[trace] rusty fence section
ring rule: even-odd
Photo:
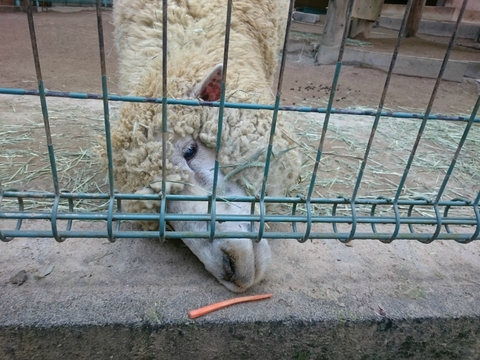
[[[228,1],[221,100],[217,102],[172,99],[167,97],[166,75],[167,67],[167,51],[163,51],[163,98],[152,98],[114,95],[108,93],[102,18],[102,0],[96,0],[103,94],[49,91],[44,87],[36,39],[31,4],[26,8],[39,89],[0,88],[0,94],[32,96],[38,98],[41,104],[51,173],[54,186],[54,192],[21,191],[0,185],[0,240],[7,242],[16,237],[53,237],[59,242],[69,238],[106,238],[112,242],[119,238],[217,238],[246,238],[295,239],[301,242],[311,239],[338,239],[344,243],[354,239],[371,239],[390,242],[396,239],[413,239],[426,243],[439,239],[452,240],[464,243],[480,239],[480,191],[474,198],[457,198],[442,200],[445,189],[455,167],[458,157],[473,126],[478,126],[480,119],[476,117],[480,104],[480,96],[469,117],[431,114],[433,104],[457,35],[457,31],[468,0],[464,0],[458,19],[427,107],[423,114],[385,111],[384,103],[401,43],[412,1],[408,2],[380,101],[376,110],[343,109],[333,107],[348,31],[346,26],[326,108],[282,105],[280,97],[286,58],[286,46],[291,22],[294,0],[290,4],[287,27],[274,105],[231,103],[225,101],[225,83],[228,61],[229,28],[233,0]],[[163,105],[162,131],[164,137],[168,130],[167,105],[219,107],[217,154],[219,150],[224,108],[240,108],[272,111],[271,146],[279,111],[325,114],[309,186],[306,192],[295,197],[270,197],[265,194],[265,185],[257,196],[231,197],[217,197],[216,190],[204,196],[168,195],[157,194],[149,195],[118,193],[115,189],[110,138],[110,117],[109,106],[110,102],[128,102],[159,103]],[[108,156],[108,192],[78,193],[62,190],[60,186],[54,147],[51,135],[46,97],[58,97],[78,99],[96,99],[103,102],[106,145]],[[329,198],[315,197],[314,190],[316,178],[321,176],[318,169],[324,150],[325,137],[329,129],[329,122],[331,114],[358,115],[370,116],[374,118],[368,142],[356,176],[354,189],[348,197]],[[379,121],[393,119],[418,119],[420,125],[394,197],[361,198],[358,194]],[[452,121],[466,126],[436,195],[430,198],[403,199],[401,195],[427,123],[434,121]],[[208,201],[210,211],[206,214],[172,214],[165,211],[167,201],[186,201]],[[162,210],[158,213],[129,213],[122,211],[122,202],[134,199],[158,201]],[[166,223],[179,220],[186,221],[205,221],[211,224],[207,233],[171,232]],[[215,214],[215,204],[219,200],[251,203],[251,213],[242,215]],[[247,221],[252,223],[251,232],[215,232],[215,221]],[[128,231],[121,228],[121,222],[133,220],[159,221],[159,231]],[[108,203],[105,211],[75,211],[74,202],[81,199],[87,202],[102,200]],[[74,224],[78,221],[102,221],[105,225],[102,231],[76,231]],[[50,208],[39,211],[27,210],[24,204],[35,199],[48,199],[53,202]],[[33,221],[48,220],[52,226],[49,230],[23,230],[22,226],[25,220]],[[289,207],[289,215],[268,214],[264,207],[270,203],[279,203]],[[265,223],[288,223],[291,231],[272,231]],[[272,152],[269,145],[264,171],[266,180]],[[432,216],[418,215],[415,208],[430,208]],[[429,225],[430,232],[416,232],[413,225]],[[329,214],[322,214],[315,210],[318,205],[331,208]],[[315,224],[328,224],[330,231],[316,231]],[[166,29],[167,0],[163,0],[163,24]],[[7,219],[16,221],[16,228],[7,228],[4,224]],[[350,0],[346,24],[349,24],[354,1]],[[163,49],[168,49],[167,31],[163,31]],[[4,206],[7,201],[16,203],[16,211]],[[387,207],[392,210],[391,215],[386,215],[377,209]],[[389,225],[389,232],[379,231],[377,225]],[[348,214],[338,212],[339,207],[348,207]],[[220,165],[216,162],[214,170],[217,180]],[[370,209],[367,215],[358,211],[359,207]],[[470,215],[455,215],[457,208]],[[165,191],[165,177],[161,188]],[[67,225],[58,226],[60,220]]]

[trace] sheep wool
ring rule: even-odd
[[[168,140],[166,146],[166,168],[162,170],[162,146],[161,135],[162,105],[150,103],[123,103],[119,120],[113,122],[111,131],[116,187],[122,192],[142,192],[144,188],[161,181],[163,170],[166,174],[168,193],[180,193],[185,185],[186,176],[171,160],[174,137],[191,136],[209,147],[215,148],[217,139],[218,107],[168,105]],[[288,0],[239,0],[233,2],[228,67],[226,81],[226,102],[272,104],[274,99],[272,89],[275,69],[284,35],[288,9]],[[168,19],[167,32],[168,40],[167,81],[168,97],[176,99],[199,98],[196,91],[208,75],[218,70],[221,77],[223,56],[227,0],[176,0],[168,2]],[[151,97],[162,97],[162,0],[115,0],[114,11],[115,33],[119,57],[120,83],[123,92],[131,95]],[[238,183],[250,195],[260,193],[264,170],[264,165],[273,115],[272,111],[225,108],[221,147],[218,158],[222,172],[231,180]],[[283,196],[297,181],[301,160],[291,127],[280,114],[275,135],[267,189],[268,195]],[[129,209],[139,212],[158,210],[158,204],[138,201]]]

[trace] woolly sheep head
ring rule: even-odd
[[[165,169],[167,193],[204,196],[212,191],[213,187],[218,109],[209,107],[168,106],[169,132],[165,149],[166,167],[162,170],[161,105],[128,103],[123,106],[120,118],[112,127],[112,143],[114,151],[114,163],[116,186],[123,191],[142,193],[160,193],[162,174]],[[218,157],[220,165],[216,192],[221,196],[242,196],[260,192],[271,117],[271,112],[225,109],[223,139]],[[223,285],[234,292],[242,292],[260,281],[264,276],[271,257],[268,242],[264,238],[259,242],[239,237],[234,239],[215,239],[212,243],[208,239],[182,238],[184,242],[203,263],[208,271]],[[268,188],[271,194],[285,193],[286,186],[295,182],[299,163],[298,155],[294,150],[290,156],[279,156],[271,160],[272,177],[276,181]],[[204,80],[186,92],[186,96],[206,101],[219,101],[222,66],[218,65],[213,67]],[[168,201],[167,206],[168,213],[208,214],[207,202]],[[217,201],[216,214],[250,214],[250,203]],[[207,221],[174,221],[170,224],[176,231],[207,232]],[[251,232],[249,222],[216,222],[216,232]],[[130,204],[128,210],[136,212],[148,212],[159,211],[158,202],[136,201]],[[278,135],[278,141],[284,150],[289,146],[287,141]],[[156,228],[159,223],[145,223],[146,228]],[[244,166],[250,162],[255,163],[251,166]]]
[[[167,105],[167,133],[162,131],[162,103],[123,103],[119,120],[113,123],[111,131],[115,181],[116,186],[121,192],[160,193],[164,177],[166,194],[206,195],[212,192],[215,160],[220,164],[216,192],[218,196],[258,195],[261,191],[272,120],[272,111],[225,108],[219,154],[212,150],[217,147],[218,111],[217,107]],[[218,101],[221,93],[222,65],[215,65],[223,59],[224,29],[226,17],[226,2],[219,0],[201,2],[193,1],[171,1],[168,6],[167,97],[175,99],[191,98],[206,101]],[[287,0],[261,1],[246,0],[238,3],[233,7],[229,51],[229,70],[226,77],[226,101],[239,103],[272,103],[271,87],[288,8]],[[163,96],[163,82],[162,41],[163,27],[160,0],[116,0],[113,14],[119,62],[120,85],[124,91],[133,95],[157,98]],[[250,222],[215,222],[215,232],[238,232],[240,237],[233,239],[182,239],[218,280],[230,290],[240,293],[262,279],[270,261],[270,248],[265,238],[257,243],[240,234],[251,231]],[[301,162],[292,134],[280,116],[278,120],[269,171],[268,195],[277,196],[286,195],[287,189],[296,183]],[[166,203],[168,213],[193,214],[209,214],[207,202],[172,201]],[[250,214],[251,205],[246,203],[216,201],[216,214]],[[207,221],[198,221],[175,221],[170,223],[176,231],[207,232]],[[124,206],[131,212],[160,212],[158,201],[130,201]],[[143,223],[148,229],[157,229],[157,223]]]

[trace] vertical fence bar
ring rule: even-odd
[[[479,209],[480,197],[480,191],[479,191],[475,200],[473,204],[473,207],[477,223],[477,228],[476,230],[469,239],[464,242],[467,243],[477,239],[480,233],[480,213]]]
[[[21,213],[25,212],[24,211],[24,208],[23,197],[17,197],[18,205],[19,209],[17,210]],[[3,235],[3,234],[0,228],[0,241],[4,242],[8,242],[14,239],[14,236],[10,237]],[[16,224],[15,231],[19,231],[21,228],[23,220],[22,218],[18,218]],[[0,182],[0,207],[4,198],[4,191],[2,186]]]
[[[465,128],[453,158],[438,192],[435,201],[436,205],[439,203],[449,180],[461,151],[464,145],[471,128],[476,115],[478,112],[480,105],[480,95],[477,100],[468,122]]]
[[[318,147],[311,179],[306,199],[307,207],[307,217],[308,215],[307,227],[303,239],[299,240],[299,242],[304,242],[307,240],[311,230],[311,211],[309,206],[314,189],[320,161],[322,156],[325,139],[328,127],[339,78],[342,65],[343,55],[349,30],[354,0],[349,1],[346,17],[346,21],[343,35],[336,66],[330,94],[323,125],[321,137]],[[352,215],[354,218],[354,212],[352,207]],[[355,225],[355,220],[353,217],[352,221]]]
[[[232,5],[232,0],[228,0],[227,7],[224,50],[222,78],[221,83],[221,94],[220,99],[217,132],[217,138],[215,152],[214,175],[213,187],[209,202],[208,211],[211,217],[209,225],[210,236],[209,239],[211,243],[214,239],[215,234],[217,189],[219,170],[219,163],[218,158],[221,147],[221,143],[223,126],[223,117],[225,105],[225,100],[226,82],[228,61],[229,45],[231,25]]]
[[[458,158],[467,138],[471,128],[476,115],[480,107],[480,96],[478,96],[477,100],[470,117],[469,121],[466,126],[455,153],[450,165],[447,171],[434,203],[438,208],[440,201],[449,180],[456,164]],[[477,229],[470,239],[461,242],[466,243],[471,241],[477,237],[480,230],[480,215],[478,209],[478,203],[480,196],[480,192],[476,201],[473,205],[473,209],[477,220]],[[448,232],[450,232],[447,224],[445,227]]]
[[[350,202],[353,210],[354,204],[360,187],[364,172],[376,132],[384,105],[385,100],[395,65],[401,43],[404,37],[407,20],[412,6],[413,0],[409,0],[406,6],[405,11],[399,31],[396,45],[394,50],[384,86],[379,104],[378,106],[368,142],[360,168],[358,173],[357,178]],[[392,235],[392,240],[398,233],[400,226],[398,207],[394,206],[394,208],[396,223],[395,229]],[[349,241],[353,239],[356,229],[356,224],[353,223],[349,238],[345,241]]]
[[[113,159],[111,142],[110,123],[108,96],[107,76],[106,71],[106,61],[104,47],[104,40],[101,5],[101,0],[96,0],[97,28],[98,28],[99,48],[101,69],[102,91],[102,95],[104,115],[104,121],[108,167],[108,171],[109,193],[110,197],[108,209],[107,222],[107,228],[108,240],[113,243],[115,240],[113,232],[113,211],[115,200],[113,165]]]
[[[273,149],[273,142],[275,134],[280,103],[284,72],[286,60],[286,50],[291,26],[294,4],[294,0],[291,0],[289,6],[286,29],[284,39],[282,51],[277,89],[275,99],[274,111],[272,121],[266,157],[264,172],[264,176],[262,182],[259,205],[260,211],[260,219],[257,240],[255,241],[260,242],[263,236],[265,225],[265,208],[264,201],[266,190],[266,186],[268,179],[269,167]]]
[[[413,146],[400,182],[397,189],[395,197],[393,201],[394,207],[398,207],[398,201],[402,191],[418,148],[419,143],[421,139],[427,123],[437,92],[450,56],[450,54],[455,43],[459,26],[463,17],[468,0],[464,0],[459,14],[443,61],[437,78],[428,104],[425,112]],[[437,226],[435,231],[430,239],[421,242],[428,243],[434,240],[440,232],[442,224],[440,210],[439,212],[438,202],[433,204],[437,220]]]
[[[45,91],[41,69],[34,24],[32,8],[30,0],[27,4],[27,14],[31,41],[34,60],[38,86],[43,118],[46,137],[49,159],[53,177],[54,191],[56,195],[59,194],[59,183],[54,151],[50,127],[48,111],[45,94]]]
[[[166,154],[167,134],[168,126],[167,119],[168,114],[167,109],[167,97],[168,93],[167,84],[167,55],[168,57],[167,44],[168,18],[168,0],[163,0],[162,3],[162,176],[161,199],[159,219],[159,237],[163,242],[165,239],[165,235],[166,223],[165,219],[166,205]]]
[[[54,149],[52,139],[47,105],[46,100],[45,91],[41,69],[37,43],[34,25],[32,6],[30,0],[27,3],[27,17],[29,26],[29,30],[36,73],[38,86],[43,118],[50,165],[53,180],[55,197],[52,210],[51,221],[52,232],[53,236],[57,242],[61,242],[65,240],[65,238],[61,238],[58,233],[57,224],[57,217],[58,207],[60,200],[60,189],[57,169]]]

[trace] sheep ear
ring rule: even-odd
[[[204,79],[202,82],[195,87],[191,95],[192,97],[197,98],[204,101],[219,101],[221,92],[221,83],[223,71],[223,64],[217,64],[211,71]]]

